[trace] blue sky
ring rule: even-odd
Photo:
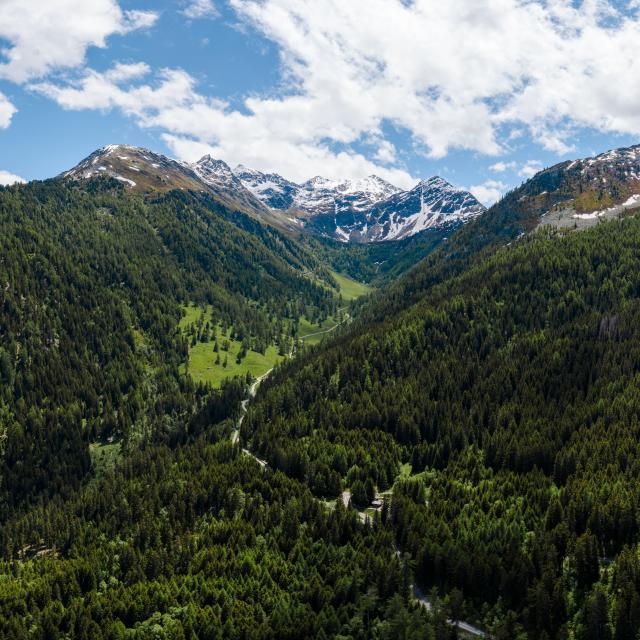
[[[640,142],[640,87],[629,79],[640,77],[640,21],[637,1],[499,0],[283,0],[182,0],[159,2],[144,0],[4,0],[0,20],[0,180],[46,178],[62,172],[102,145],[119,142],[146,147],[190,161],[207,152],[226,161],[276,171],[299,182],[316,174],[338,179],[376,173],[402,187],[437,173],[457,185],[470,188],[487,204],[540,169],[568,158],[581,157]]]

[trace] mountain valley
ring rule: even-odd
[[[0,638],[342,638],[363,639],[490,637],[499,640],[632,639],[640,623],[638,455],[640,284],[640,146],[545,168],[488,209],[439,178],[429,178],[405,192],[375,177],[337,182],[316,178],[301,184],[206,157],[190,166],[139,148],[110,144],[57,178],[0,188],[0,426],[2,437],[0,500]]]

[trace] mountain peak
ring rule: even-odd
[[[317,232],[346,241],[368,242],[403,238],[427,229],[446,227],[463,222],[484,211],[484,207],[469,193],[458,189],[437,175],[421,181],[410,191],[404,191],[374,174],[354,179],[334,180],[317,175],[301,184],[290,181],[275,173],[265,173],[240,164],[232,170],[226,162],[207,154],[194,163],[181,163],[146,149],[124,144],[109,144],[94,152],[65,175],[78,180],[100,175],[109,176],[125,184],[127,188],[145,192],[178,189],[212,192],[220,201],[281,225],[307,226]]]
[[[191,166],[195,168],[200,168],[203,170],[208,170],[227,175],[232,175],[231,169],[227,163],[222,160],[215,158],[208,154],[206,154]]]
[[[207,154],[191,165],[190,165],[195,174],[208,186],[227,189],[232,188],[241,188],[242,186],[240,182],[236,177],[227,163],[222,160],[214,158],[211,155]]]
[[[274,173],[266,173],[238,164],[234,170],[234,174],[239,180],[245,188],[266,205],[272,209],[286,210],[293,206],[295,195],[300,191],[301,187],[294,183],[287,180],[278,174]]]
[[[213,158],[210,154],[206,154],[199,159],[194,165],[204,165],[221,166],[226,167],[230,169],[228,164],[221,159]]]
[[[108,144],[104,146],[98,150],[106,154],[111,154],[120,151],[130,151],[138,153],[154,153],[149,150],[144,148],[122,143],[116,143],[114,144]]]
[[[367,195],[369,199],[378,201],[402,190],[390,183],[375,175],[371,175],[363,178],[346,180],[335,187],[340,193],[362,193]]]
[[[172,189],[202,190],[203,186],[194,173],[182,164],[165,156],[143,148],[125,144],[108,144],[92,153],[73,168],[63,174],[63,176],[78,180],[101,176],[107,176],[122,182],[126,187],[139,191],[166,191]]]
[[[374,241],[402,239],[426,230],[435,230],[454,229],[487,210],[471,193],[457,188],[439,176],[434,176],[420,181],[411,191],[399,191],[375,206],[369,216],[369,240]],[[376,225],[370,225],[374,220]]]
[[[416,186],[419,186],[423,188],[456,188],[453,185],[443,178],[437,175],[424,179],[420,180]]]
[[[318,175],[304,182],[301,186],[307,189],[329,189],[333,187],[336,183],[329,179]]]
[[[235,175],[239,177],[242,176],[259,176],[266,175],[260,171],[247,166],[243,164],[239,164],[232,169],[232,170]]]

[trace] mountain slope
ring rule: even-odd
[[[63,173],[63,176],[76,179],[87,179],[102,175],[114,178],[136,191],[150,191],[163,192],[173,189],[181,189],[202,190],[202,184],[197,174],[189,167],[164,156],[145,149],[128,145],[111,144],[95,151],[71,169]]]
[[[377,204],[370,213],[370,217],[377,218],[377,223],[382,229],[380,236],[386,239],[400,239],[427,229],[447,227],[451,230],[460,223],[464,223],[484,212],[485,208],[473,195],[468,192],[457,189],[441,178],[434,177],[427,180],[422,181],[411,191],[397,194],[386,200]]]
[[[276,468],[308,483],[315,495],[333,497],[336,472],[360,508],[369,506],[377,492],[393,492],[387,520],[395,531],[397,545],[412,556],[419,585],[464,594],[467,615],[489,609],[505,622],[499,637],[562,638],[568,631],[579,637],[593,611],[593,593],[602,593],[600,617],[624,638],[628,607],[640,596],[637,569],[628,566],[640,540],[636,448],[640,399],[637,392],[640,356],[640,218],[634,217],[565,236],[544,230],[490,255],[480,255],[472,266],[431,286],[414,305],[365,326],[362,322],[325,347],[297,359],[267,382],[242,426],[247,445]],[[394,481],[404,464],[404,479]]]
[[[637,437],[640,305],[640,218],[633,217],[637,192],[636,147],[547,168],[453,235],[449,241],[396,283],[368,300],[356,323],[333,343],[298,359],[268,382],[246,420],[246,444],[277,468],[296,478],[304,478],[318,496],[332,496],[337,472],[360,508],[368,507],[377,493],[391,494],[390,518],[399,548],[411,553],[421,587],[463,591],[467,605],[478,612],[494,605],[503,619],[498,637],[585,637],[586,620],[598,620],[618,638],[636,628],[628,613],[640,594],[635,558],[640,538],[635,444]],[[621,206],[615,222],[597,214],[602,223],[579,234],[544,223],[553,212],[563,211],[572,217]],[[405,480],[393,480],[409,464],[411,470]]]
[[[121,182],[130,190],[136,193],[163,193],[173,190],[178,190],[209,193],[225,208],[245,213],[279,228],[284,229],[291,227],[291,222],[274,210],[266,206],[249,192],[235,176],[223,161],[213,159],[207,155],[192,164],[178,162],[149,150],[133,146],[112,144],[97,150],[73,168],[61,174],[65,177],[80,180],[101,176],[111,177]]]
[[[249,191],[245,188],[243,184],[234,174],[226,163],[220,160],[213,159],[210,155],[205,155],[198,161],[188,166],[208,188],[211,192],[225,204],[229,201],[238,206],[243,211],[249,213],[266,222],[281,226],[282,218],[276,215]]]
[[[4,576],[0,601],[0,637],[13,640],[59,636],[95,640],[132,636],[136,638],[196,638],[310,640],[351,635],[355,628],[385,640],[394,640],[398,629],[408,628],[420,637],[448,640],[451,636],[438,607],[440,635],[434,635],[436,624],[423,608],[412,608],[402,596],[402,566],[393,553],[389,534],[362,526],[354,513],[339,505],[333,510],[324,509],[304,485],[277,474],[263,473],[256,462],[228,444],[224,422],[209,427],[208,438],[201,437],[174,451],[154,445],[131,456],[71,498],[32,511],[27,518],[1,523],[2,557],[20,569]],[[14,548],[13,541],[24,540],[24,547]]]
[[[275,209],[290,210],[307,229],[344,242],[376,242],[406,238],[426,230],[444,231],[448,233],[483,212],[485,208],[468,192],[457,189],[441,178],[435,177],[422,181],[410,191],[404,191],[374,175],[358,180],[334,181],[318,176],[298,185],[287,180],[276,174],[266,174],[240,166],[234,171],[244,186],[267,205]]]
[[[358,180],[333,181],[318,176],[302,184],[296,184],[274,173],[263,173],[240,165],[233,170],[224,162],[206,155],[193,164],[181,163],[147,150],[126,145],[106,145],[62,175],[69,178],[86,179],[101,175],[115,178],[134,191],[143,193],[164,192],[174,189],[209,192],[226,207],[246,213],[284,230],[297,233],[303,229],[345,242],[375,242],[405,238],[429,229],[442,236],[484,211],[484,207],[469,193],[455,188],[440,178],[435,177],[420,183],[407,193],[374,175]]]
[[[0,490],[0,514],[6,514],[39,495],[63,494],[77,485],[90,469],[89,443],[110,439],[134,446],[137,441],[180,439],[208,391],[198,389],[179,372],[187,357],[189,346],[177,329],[184,306],[191,302],[211,306],[219,323],[237,334],[249,350],[290,341],[297,319],[304,314],[331,315],[338,300],[329,275],[305,249],[274,229],[234,212],[225,212],[210,196],[178,191],[140,196],[115,179],[97,178],[82,183],[54,180],[0,190],[0,282],[0,362],[3,451]]]
[[[242,333],[290,339],[302,314],[336,312],[330,279],[313,254],[289,237],[234,209],[226,209],[212,190],[139,191],[114,177],[53,181],[0,190],[0,423],[3,429],[0,548],[5,567],[0,602],[0,637],[204,637],[284,639],[336,637],[395,639],[410,636],[449,640],[456,635],[445,620],[467,619],[498,639],[635,638],[640,620],[640,465],[637,454],[640,431],[640,220],[625,203],[636,194],[632,154],[618,153],[595,162],[563,163],[544,171],[450,236],[440,249],[363,308],[369,310],[332,340],[298,354],[263,382],[241,425],[240,447],[230,442],[246,386],[242,379],[212,391],[179,372],[189,347],[177,328],[185,302],[211,307],[222,324],[244,325]],[[539,227],[553,212],[586,215],[618,203],[624,215],[579,233]],[[432,611],[409,603],[413,582],[428,592]],[[213,163],[214,180],[229,179],[226,167]],[[264,470],[241,447],[268,461]]]
[[[461,272],[476,260],[545,226],[562,229],[566,232],[584,229],[605,220],[618,218],[634,213],[640,203],[634,196],[640,192],[637,176],[640,172],[640,145],[610,151],[591,158],[563,162],[543,170],[507,194],[483,214],[476,217],[460,228],[416,266],[384,291],[384,295],[374,296],[367,308],[368,319],[380,318],[406,308],[417,301],[433,286],[447,277]]]
[[[318,176],[303,183],[300,187],[295,199],[294,206],[312,216],[349,211],[360,213],[367,211],[371,206],[401,191],[396,187],[376,176],[372,175],[359,180],[334,181]]]
[[[437,603],[431,613],[406,601],[411,578],[407,566],[394,552],[391,529],[365,527],[356,513],[339,501],[329,506],[316,499],[305,484],[263,469],[230,440],[247,387],[243,378],[214,391],[179,373],[190,346],[177,328],[186,302],[211,307],[220,323],[243,331],[246,337],[291,338],[297,319],[308,313],[335,313],[336,299],[324,270],[311,254],[289,237],[236,210],[226,210],[213,192],[185,190],[142,191],[101,173],[97,176],[0,188],[0,294],[0,557],[6,570],[0,590],[0,638],[65,637],[96,640],[135,637],[313,640],[332,636],[395,639],[404,628],[419,636],[449,640],[448,612]]]
[[[250,169],[242,165],[238,165],[234,170],[234,174],[241,183],[259,199],[265,204],[271,208],[284,210],[289,209],[294,206],[296,196],[300,189],[299,186],[274,173],[264,173]]]
[[[470,193],[457,189],[441,178],[435,177],[421,182],[410,191],[398,191],[363,207],[361,198],[354,202],[344,199],[335,201],[335,212],[315,216],[309,221],[309,226],[329,232],[334,226],[338,239],[373,242],[402,239],[427,230],[448,234],[485,211],[485,207],[478,202]]]

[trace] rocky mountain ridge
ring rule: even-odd
[[[434,177],[420,182],[413,189],[405,191],[374,175],[358,179],[332,180],[318,176],[299,184],[274,173],[265,173],[240,165],[233,169],[225,162],[207,155],[193,163],[178,162],[160,154],[128,145],[108,145],[96,151],[63,175],[77,179],[86,179],[100,175],[109,176],[138,191],[164,191],[179,189],[211,192],[225,204],[245,211],[270,223],[293,230],[307,229],[311,232],[345,242],[374,242],[403,239],[424,231],[453,229],[485,211],[485,207],[469,192],[456,188],[442,178]]]

